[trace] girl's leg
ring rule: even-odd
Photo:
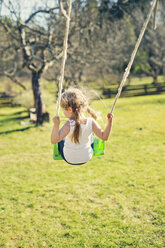
[[[65,140],[61,140],[58,144],[58,149],[63,159],[65,160],[64,153],[63,152],[64,144]]]
[[[59,142],[58,145],[58,149],[62,157],[68,164],[75,165],[81,165],[85,163],[75,164],[69,163],[69,162],[65,160],[67,159],[65,159],[63,151],[64,145],[65,140],[63,140]]]
[[[94,149],[94,134],[92,132],[91,137],[91,142],[90,140],[91,144],[92,149]]]

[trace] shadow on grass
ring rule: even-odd
[[[26,110],[22,111],[19,111],[12,114],[10,115],[19,115],[23,113],[28,113],[28,111]]]
[[[14,117],[10,118],[7,118],[0,121],[2,123],[8,122],[9,120],[9,122],[12,121],[17,121],[27,119],[29,118],[29,115],[25,116],[17,117],[12,118]]]
[[[0,114],[0,118],[1,117],[7,116],[6,117],[8,116],[19,115],[23,113],[28,113],[28,111],[26,110],[22,111],[20,111],[8,114],[9,113],[4,114]]]
[[[21,128],[21,127],[19,129],[20,124],[21,126],[20,122],[21,121],[29,119],[29,113],[27,116],[27,110],[22,110],[24,111],[19,111],[12,113],[0,114],[0,118],[1,116],[2,118],[0,121],[0,125],[2,128],[6,126],[6,123],[8,126],[14,125],[16,125],[14,124],[19,125],[18,128],[16,126],[15,129],[5,130],[0,132],[0,135],[13,133],[18,132],[23,132],[29,129],[36,127],[36,124],[31,124],[25,127]],[[26,113],[26,116],[21,116],[19,115],[23,114]],[[6,129],[8,129],[7,127]]]
[[[4,134],[8,134],[16,132],[22,132],[27,130],[33,128],[37,127],[37,125],[32,125],[34,126],[30,126],[20,129],[15,129],[6,131],[0,132],[0,135]]]

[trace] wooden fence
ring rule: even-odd
[[[121,95],[121,97],[129,97],[136,96],[149,95],[165,93],[165,81],[164,83],[150,84],[138,85],[134,86],[130,85],[128,86],[124,86]],[[0,107],[11,106],[11,105],[14,106],[12,101],[14,97],[14,96],[9,95],[4,92],[0,92]],[[114,97],[117,94],[118,88],[114,89],[108,88],[100,88],[101,91],[104,96],[108,98]]]
[[[122,91],[121,96],[126,97],[138,96],[147,95],[160,94],[164,92],[165,92],[165,83],[158,83],[156,84],[148,84],[133,86],[132,85],[128,86],[124,86]],[[102,88],[102,94],[107,97],[109,98],[113,97],[117,94],[118,88],[114,89],[108,88]]]
[[[4,92],[0,92],[0,107],[11,106],[12,105],[12,101],[14,97],[14,96],[9,95]]]

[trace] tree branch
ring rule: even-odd
[[[51,8],[48,10],[43,10],[45,9],[41,10],[38,10],[31,14],[27,20],[26,19],[25,24],[26,24],[34,17],[39,13],[44,13],[48,14],[52,12],[54,10],[59,9],[59,7],[53,7],[55,8]]]
[[[25,90],[26,90],[26,88],[21,82],[16,79],[14,75],[16,71],[17,67],[16,68],[16,64],[15,62],[14,68],[12,72],[4,71],[4,75],[11,79],[13,82],[21,87]]]
[[[64,17],[68,19],[69,17],[66,12],[63,6],[62,0],[59,0],[60,8],[61,12]]]
[[[2,18],[0,18],[0,22],[2,25],[5,31],[9,34],[12,39],[13,37],[13,39],[18,41],[17,37],[15,36],[13,31],[11,27],[10,29],[7,24],[6,24]]]
[[[45,33],[40,31],[40,30],[35,29],[30,27],[24,23],[22,21],[21,23],[23,27],[25,27],[31,31],[38,33],[41,35],[45,35]]]

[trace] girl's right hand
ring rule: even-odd
[[[60,125],[60,117],[59,116],[55,116],[53,119],[54,126],[55,125],[57,125],[55,126]]]

